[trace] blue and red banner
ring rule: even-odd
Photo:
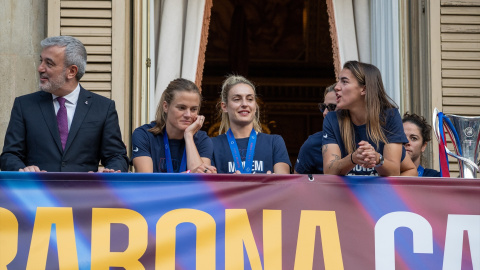
[[[0,269],[228,269],[300,270],[305,269],[480,269],[480,181],[463,179],[417,178],[347,177],[316,175],[311,180],[305,175],[221,175],[163,174],[20,173],[0,172]]]

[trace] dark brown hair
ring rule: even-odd
[[[373,65],[356,61],[349,61],[344,64],[343,68],[351,71],[360,86],[365,86],[366,122],[367,136],[378,146],[380,141],[386,144],[388,143],[387,139],[381,128],[385,123],[385,110],[391,108],[397,108],[396,104],[393,101],[386,93],[384,87],[381,74],[378,68]],[[352,153],[356,149],[355,136],[350,114],[349,110],[340,110],[338,119],[340,127],[342,138],[348,153]]]
[[[411,115],[407,112],[406,112],[403,117],[402,121],[403,123],[408,122],[415,124],[420,130],[420,131],[422,138],[422,145],[431,141],[431,134],[432,128],[430,124],[428,124],[428,123],[424,117],[413,113]]]

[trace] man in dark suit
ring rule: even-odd
[[[68,36],[60,36],[47,38],[41,42],[42,48],[38,70],[40,78],[40,91],[16,98],[13,107],[10,120],[5,138],[3,152],[0,157],[1,171],[20,171],[37,172],[41,171],[56,172],[87,172],[91,171],[108,172],[128,171],[128,159],[125,146],[122,140],[114,101],[88,91],[79,85],[79,81],[85,72],[87,55],[85,48],[79,40]],[[105,168],[98,169],[99,160]]]

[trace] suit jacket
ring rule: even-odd
[[[16,98],[12,109],[10,121],[7,129],[3,151],[0,157],[1,171],[16,171],[27,166],[34,165],[49,172],[80,172],[97,171],[99,160],[106,168],[124,171],[128,171],[128,158],[126,154],[126,149],[121,137],[121,133],[114,101],[99,95],[90,92],[81,87],[77,104],[64,151],[62,147],[56,117],[51,94],[43,91],[33,93]]]

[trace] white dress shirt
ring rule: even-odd
[[[67,111],[68,125],[68,130],[70,131],[71,124],[73,120],[73,118],[78,100],[80,90],[80,86],[78,83],[77,86],[70,94],[62,97],[66,99],[65,106]],[[59,102],[55,99],[59,96],[52,94],[54,109],[55,109],[55,113],[56,115],[60,107]]]

